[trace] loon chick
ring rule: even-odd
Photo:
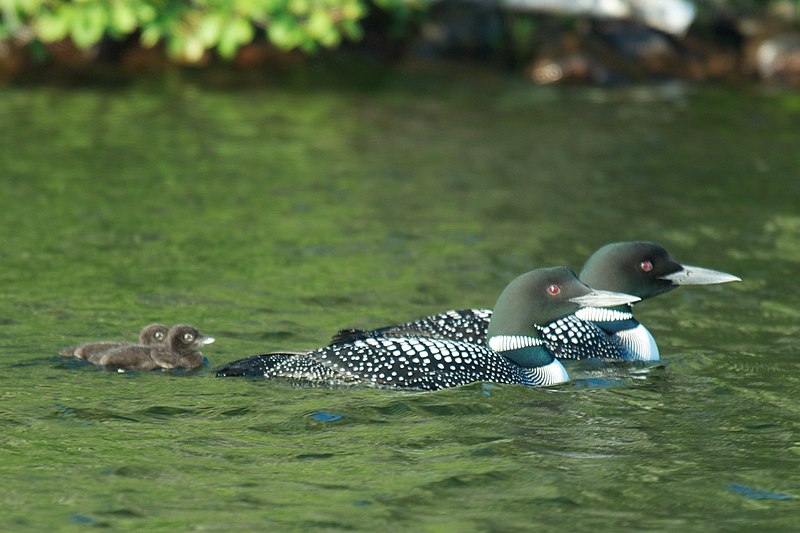
[[[587,261],[578,278],[591,287],[630,294],[645,300],[684,285],[705,285],[741,281],[738,277],[726,273],[679,263],[662,246],[647,242],[620,242],[606,245],[597,250]],[[651,333],[635,319],[629,304],[609,309],[584,308],[554,324],[544,327],[540,332],[550,350],[560,359],[580,359],[594,357],[658,361],[660,354]],[[483,345],[492,314],[491,309],[466,309],[449,311],[410,322],[369,331],[353,330],[342,330],[333,337],[334,341],[373,335],[395,336],[408,334],[433,336]],[[576,344],[562,332],[576,329],[589,331],[583,335],[607,337],[602,349],[585,350],[586,342]]]
[[[123,346],[90,356],[89,361],[100,366],[129,370],[178,369],[196,369],[204,364],[204,357],[199,351],[202,346],[214,342],[214,338],[205,336],[192,326],[186,325],[176,325],[170,329],[164,345],[135,345]]]
[[[125,346],[133,346],[133,343],[124,342],[100,341],[69,346],[64,348],[59,352],[61,356],[74,357],[81,359],[87,359],[91,356],[97,354],[113,349]],[[167,336],[169,328],[161,324],[156,323],[145,326],[141,331],[139,337],[139,344],[144,345],[159,345],[163,344]]]
[[[406,333],[395,336],[371,335],[344,338],[325,347],[304,353],[275,353],[252,356],[229,364],[216,371],[217,376],[283,377],[315,382],[344,383],[361,383],[382,386],[434,390],[459,386],[478,381],[543,386],[569,381],[566,370],[553,356],[539,335],[539,328],[571,314],[584,307],[606,307],[622,305],[638,301],[637,297],[619,293],[591,289],[579,281],[573,272],[566,267],[532,270],[513,280],[500,295],[488,329],[487,342],[482,346],[472,343],[421,334]]]

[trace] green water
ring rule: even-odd
[[[314,81],[313,72],[292,81],[241,86],[179,76],[119,86],[31,86],[0,89],[0,531],[81,531],[94,526],[137,531],[501,531],[617,529],[672,531],[794,530],[800,522],[800,365],[798,361],[800,232],[800,95],[787,93],[678,87],[552,90],[482,73],[378,74],[353,85]],[[637,306],[637,316],[651,329],[662,351],[663,365],[572,366],[573,383],[545,390],[479,384],[430,394],[386,390],[297,388],[290,384],[214,378],[209,369],[251,353],[317,347],[341,327],[374,327],[452,308],[490,306],[510,278],[537,266],[567,264],[577,269],[591,252],[606,242],[632,239],[659,241],[683,262],[739,274],[744,284],[678,290]],[[152,322],[190,322],[218,340],[204,351],[211,368],[194,374],[112,373],[58,357],[59,347],[84,340],[134,338],[142,325]]]

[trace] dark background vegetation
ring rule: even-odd
[[[736,81],[756,79],[787,85],[800,85],[800,34],[798,30],[798,2],[786,0],[699,0],[689,4],[695,12],[687,31],[672,31],[638,15],[637,0],[621,2],[631,7],[631,14],[622,18],[595,13],[576,13],[565,8],[537,8],[537,2],[482,1],[364,0],[221,0],[170,2],[158,0],[65,1],[9,0],[0,4],[0,81],[23,79],[33,73],[84,70],[111,67],[134,73],[164,69],[176,65],[204,66],[225,65],[241,69],[281,69],[333,57],[368,58],[380,62],[455,60],[483,63],[520,74],[539,84],[571,82],[605,84],[682,79],[697,81]],[[664,1],[665,12],[672,8]]]

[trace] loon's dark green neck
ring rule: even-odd
[[[534,368],[546,365],[554,359],[554,355],[543,345],[541,346],[530,346],[522,348],[504,351],[499,352],[499,353],[519,366],[526,368]]]
[[[535,331],[529,334],[517,335],[497,335],[487,338],[487,344],[489,348],[505,357],[521,367],[530,368],[534,368],[548,364],[554,359],[553,354],[545,347],[543,339],[539,338]]]

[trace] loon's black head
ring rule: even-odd
[[[502,292],[495,306],[487,331],[487,345],[521,367],[530,368],[547,367],[549,372],[559,377],[553,378],[553,383],[569,380],[561,365],[556,361],[539,336],[539,328],[566,316],[573,314],[583,307],[611,307],[637,302],[639,298],[621,293],[594,290],[579,281],[574,272],[565,267],[536,269],[516,278]]]
[[[580,273],[580,280],[593,287],[614,291],[618,291],[637,296],[643,300],[669,291],[678,286],[685,285],[702,285],[741,281],[738,277],[722,272],[682,264],[670,256],[666,249],[659,245],[647,242],[620,242],[606,245],[597,250],[587,261]]]
[[[582,307],[611,307],[636,302],[639,298],[631,295],[607,291],[595,290],[580,281],[571,269],[564,267],[554,267],[535,270],[522,275],[511,282],[500,295],[494,309],[487,333],[487,337],[499,335],[512,335],[537,336],[536,325],[544,325],[574,313]]]
[[[164,344],[166,340],[169,330],[167,326],[155,323],[144,327],[140,333],[139,340],[141,345],[147,345]]]

